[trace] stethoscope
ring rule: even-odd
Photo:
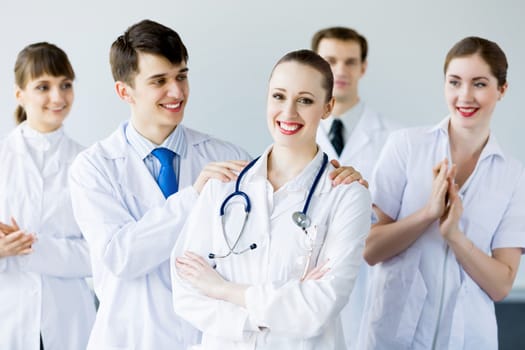
[[[224,255],[220,255],[213,253],[209,253],[208,257],[211,259],[225,258],[231,255],[231,254],[238,255],[257,248],[257,244],[253,243],[241,250],[237,250],[238,244],[244,232],[244,230],[251,208],[251,202],[249,197],[245,192],[240,190],[240,185],[243,177],[250,168],[256,163],[259,157],[252,161],[240,172],[235,185],[235,191],[228,195],[221,204],[220,211],[222,234],[228,248],[228,252]],[[226,234],[225,227],[225,208],[232,199],[239,196],[244,200],[244,217],[242,226],[233,244],[232,245]],[[321,166],[316,176],[310,189],[302,211],[297,211],[292,214],[292,221],[306,233],[306,229],[311,225],[311,221],[307,213],[313,194],[328,163],[328,157],[324,152]]]

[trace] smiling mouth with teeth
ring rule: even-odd
[[[66,106],[63,106],[59,107],[53,108],[49,108],[47,109],[53,112],[58,112],[63,110],[67,107]]]
[[[172,104],[173,103],[169,104],[163,104],[163,106],[169,109],[175,109],[180,107],[182,102],[178,102],[180,103]]]
[[[475,114],[476,114],[479,109],[480,108],[474,107],[456,107],[457,111],[464,117],[471,117]]]
[[[279,127],[284,130],[287,131],[294,131],[300,128],[300,125],[298,124],[290,124],[282,122],[279,122]]]

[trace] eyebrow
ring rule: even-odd
[[[52,80],[48,79],[39,79],[34,81],[37,83],[48,83]],[[70,78],[64,77],[64,78],[59,81],[61,82],[68,81],[72,81],[72,79]]]
[[[470,80],[481,80],[479,79],[489,80],[489,78],[484,76],[477,76],[479,77],[475,77]],[[461,77],[458,76],[453,74],[449,74],[448,77],[461,80]]]
[[[306,91],[301,91],[297,94],[307,94],[313,96],[311,97],[315,97],[315,95],[310,92]],[[286,92],[287,90],[283,88],[274,88],[274,90],[277,90],[282,92]]]
[[[151,76],[146,79],[148,80],[152,80],[156,79],[161,78],[167,75],[167,73],[159,73],[161,74],[156,74]],[[181,69],[177,72],[177,74],[186,73],[190,70],[189,69],[188,67],[185,67]]]

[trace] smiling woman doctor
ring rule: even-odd
[[[525,244],[525,176],[522,164],[503,152],[489,128],[495,106],[507,89],[507,61],[505,55],[496,43],[477,37],[468,37],[458,42],[448,53],[445,62],[445,96],[450,114],[434,127],[408,129],[393,133],[380,156],[372,183],[374,207],[380,221],[372,228],[366,244],[364,257],[371,264],[380,263],[376,268],[362,324],[359,349],[497,349],[497,329],[493,302],[503,299],[511,289]]]
[[[19,53],[15,66],[15,93],[19,106],[15,113],[18,126],[0,142],[0,248],[0,349],[19,350],[76,350],[85,349],[89,333],[95,317],[94,298],[84,278],[91,275],[88,247],[74,219],[67,179],[70,164],[82,147],[65,135],[62,123],[71,109],[74,97],[73,88],[74,71],[65,53],[60,48],[48,43],[42,42],[29,45]]]
[[[317,128],[321,119],[329,116],[333,106],[332,89],[333,79],[329,64],[309,49],[288,53],[276,64],[270,78],[267,105],[267,122],[274,144],[240,174],[236,184],[210,181],[203,191],[172,253],[173,298],[175,311],[203,332],[202,349],[344,349],[344,339],[338,314],[348,300],[358,270],[365,237],[370,227],[371,201],[368,190],[357,182],[346,186],[333,187],[327,174],[332,168],[315,142]]]

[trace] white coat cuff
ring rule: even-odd
[[[224,326],[226,327],[221,327],[222,331],[220,332],[227,338],[233,339],[237,341],[247,341],[254,331],[258,331],[258,327],[252,327],[250,321],[246,311],[238,312],[240,308],[236,305],[226,302],[218,300],[217,310],[221,310],[227,316],[228,320],[224,320]]]
[[[245,293],[245,301],[249,316],[249,320],[247,322],[247,326],[253,328],[252,330],[260,331],[262,328],[266,328],[268,326],[262,321],[264,312],[262,308],[263,303],[260,301],[262,297],[258,287],[254,286],[250,286]]]

